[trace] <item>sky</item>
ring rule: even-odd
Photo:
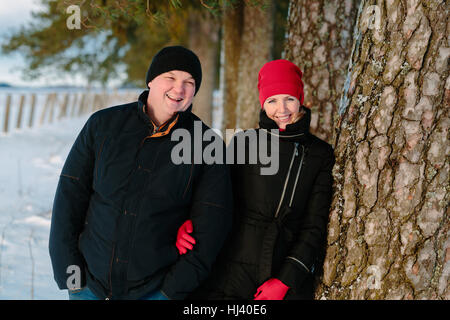
[[[0,54],[0,83],[8,83],[12,85],[26,87],[33,87],[57,85],[70,85],[81,86],[85,85],[84,77],[77,75],[62,75],[49,71],[39,78],[31,80],[23,78],[21,71],[26,64],[23,56],[19,53],[15,53],[10,55]],[[0,9],[0,43],[3,43],[5,35],[14,30],[18,30],[21,26],[31,22],[32,20],[31,12],[34,11],[42,10],[40,0],[15,0],[13,1],[8,1],[7,6],[3,0]],[[120,81],[111,83],[111,85],[117,85]]]
[[[40,5],[38,0],[16,0],[12,1],[8,1],[8,5],[2,4],[0,11],[0,40],[3,44],[5,34],[18,29],[22,25],[24,25],[31,20],[31,11],[40,9]],[[20,54],[5,55],[1,53],[0,58],[0,83],[4,82],[16,85],[22,85],[24,86],[31,85],[31,81],[26,81],[22,79],[21,72],[17,70],[20,69],[26,64],[23,58]],[[33,84],[38,85],[46,83],[44,79],[33,81]]]

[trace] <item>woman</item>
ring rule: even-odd
[[[321,254],[324,250],[332,190],[332,170],[334,163],[334,156],[332,147],[309,132],[310,122],[310,110],[302,106],[303,94],[302,72],[297,66],[286,60],[277,60],[266,63],[260,70],[258,80],[259,97],[262,109],[260,115],[260,127],[256,132],[265,131],[266,135],[257,134],[258,139],[266,139],[270,147],[269,139],[279,138],[279,171],[274,175],[260,175],[261,164],[235,164],[230,166],[233,184],[234,202],[234,215],[233,228],[209,278],[203,286],[197,290],[193,298],[274,300],[291,299],[313,299],[314,291],[313,281],[315,268],[319,267]],[[195,233],[190,237],[195,228],[188,219],[179,229],[176,245],[181,255],[195,247]],[[246,141],[245,150],[248,152],[252,142]],[[270,129],[279,129],[279,133],[273,133]],[[232,143],[238,142],[235,135]]]

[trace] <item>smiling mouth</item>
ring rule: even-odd
[[[281,122],[288,122],[290,120],[291,116],[292,115],[288,115],[284,116],[281,116],[283,117],[277,116],[277,119]]]
[[[169,96],[171,95],[166,94],[166,98],[167,97],[172,101],[176,102],[180,102],[183,101],[183,98],[176,98]]]

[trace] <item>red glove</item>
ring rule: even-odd
[[[279,280],[274,278],[271,278],[262,284],[257,290],[256,294],[254,295],[255,299],[253,300],[283,300],[286,294],[289,289],[289,287]]]
[[[178,230],[177,235],[176,246],[178,250],[180,255],[187,253],[187,249],[192,250],[193,246],[196,242],[194,238],[188,234],[193,232],[193,227],[192,222],[191,220],[187,220],[182,224]]]

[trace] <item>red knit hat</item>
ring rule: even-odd
[[[302,77],[302,72],[295,64],[287,60],[280,59],[268,62],[260,69],[258,77],[258,82],[259,98],[262,109],[266,99],[273,95],[282,94],[288,94],[295,97],[303,104],[304,97]]]

